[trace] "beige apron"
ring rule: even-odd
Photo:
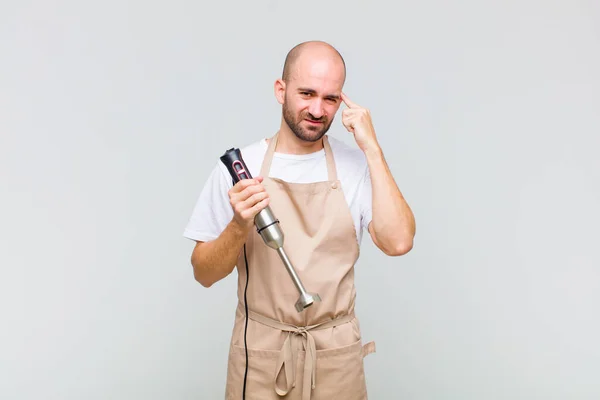
[[[339,181],[332,152],[326,135],[324,141],[329,181],[310,183],[290,183],[268,176],[278,137],[277,133],[270,141],[260,173],[264,179],[263,184],[271,199],[270,206],[285,236],[284,248],[299,276],[308,291],[319,294],[322,299],[298,314],[294,306],[299,294],[276,251],[266,246],[259,234],[253,228],[246,243],[249,277],[247,296],[249,318],[247,331],[248,369],[246,392],[246,400],[367,400],[367,394],[362,358],[376,349],[373,341],[363,346],[359,322],[354,313],[355,303],[354,267],[359,255],[359,247],[352,217]],[[228,362],[227,373],[226,400],[241,400],[246,362],[244,339],[245,318],[244,293],[246,282],[245,258],[243,250],[238,260],[238,301]]]

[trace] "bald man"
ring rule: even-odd
[[[368,399],[362,358],[374,351],[374,342],[363,343],[355,306],[354,266],[358,258],[363,231],[367,231],[376,246],[388,256],[400,256],[411,250],[415,233],[414,217],[387,165],[368,111],[342,92],[346,77],[345,62],[337,50],[327,43],[316,41],[302,43],[292,49],[286,58],[282,75],[274,84],[275,97],[283,108],[280,129],[270,137],[261,139],[241,149],[242,157],[254,179],[245,179],[232,186],[231,176],[224,165],[218,162],[201,193],[183,236],[196,242],[191,258],[195,279],[207,288],[226,277],[237,267],[238,277],[237,294],[238,298],[227,366],[226,399],[295,400]],[[285,235],[285,251],[308,292],[318,293],[321,299],[300,313],[294,308],[298,292],[276,251],[268,247],[254,228],[254,216],[269,204]],[[357,147],[351,147],[327,134],[342,103],[341,124],[354,137]]]

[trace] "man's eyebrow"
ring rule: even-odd
[[[313,89],[305,88],[298,88],[299,93],[300,92],[304,92],[313,93],[313,94],[317,92]]]
[[[314,94],[316,94],[316,92],[314,89],[306,88],[298,88],[299,93],[300,92],[304,92]],[[325,96],[327,98],[336,99],[334,100],[338,100],[342,97],[339,95],[334,94],[330,94]]]

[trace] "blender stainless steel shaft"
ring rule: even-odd
[[[321,301],[320,295],[314,293],[310,293],[306,290],[287,255],[284,249],[284,235],[282,230],[270,207],[268,205],[256,215],[254,221],[257,231],[261,236],[267,246],[277,251],[284,265],[300,295],[295,305],[296,310],[300,312],[311,305],[316,301]],[[228,149],[220,159],[224,163],[233,179],[234,184],[243,179],[253,179],[243,160],[240,150],[236,148]]]

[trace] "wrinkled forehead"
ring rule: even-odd
[[[345,73],[343,64],[340,60],[333,57],[326,57],[316,59],[304,58],[295,63],[288,85],[291,90],[300,87],[314,89],[317,93],[324,92],[330,93],[334,92],[339,94],[343,87],[345,79]]]

